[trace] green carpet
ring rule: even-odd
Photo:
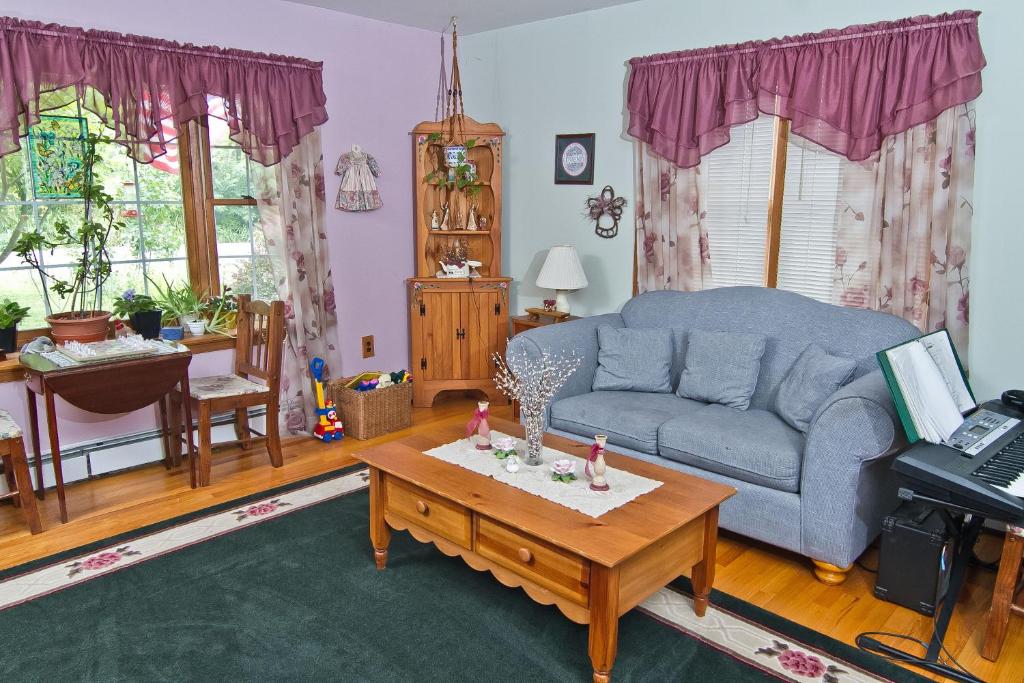
[[[538,681],[590,681],[586,627],[571,623],[554,608],[536,605],[519,590],[504,588],[488,573],[479,573],[402,533],[394,534],[386,572],[375,570],[368,539],[368,501],[365,489],[235,531],[0,611],[0,675],[4,681],[123,680]],[[614,681],[757,681],[778,679],[635,609],[622,618]],[[775,630],[798,629],[792,636],[899,682],[923,680],[876,658],[717,593],[713,602],[734,601],[728,608],[753,621],[762,616]]]

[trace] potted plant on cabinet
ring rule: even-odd
[[[97,145],[110,142],[109,138],[90,133],[83,139],[83,165],[73,174],[84,200],[84,214],[82,222],[76,227],[63,220],[55,221],[50,235],[40,231],[25,232],[16,242],[14,251],[23,261],[37,270],[49,285],[43,289],[52,338],[58,343],[69,341],[89,342],[104,340],[107,336],[110,312],[101,310],[103,285],[111,274],[111,261],[107,246],[111,237],[125,225],[116,218],[111,196],[105,192],[93,168],[101,161],[97,152]],[[73,262],[68,280],[58,277],[41,264],[41,254],[63,249],[80,253]],[[66,307],[64,312],[52,313],[50,291],[61,299]]]
[[[12,301],[8,299],[4,299],[0,306],[0,352],[13,352],[17,350],[17,324],[27,315],[29,308],[20,306],[17,302]]]
[[[163,312],[153,298],[144,294],[136,294],[134,290],[128,289],[119,298],[114,301],[114,312],[123,318],[128,318],[133,329],[145,339],[156,339],[160,333]]]

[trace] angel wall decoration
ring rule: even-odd
[[[614,238],[618,232],[618,223],[621,218],[623,208],[627,203],[625,198],[616,196],[613,188],[609,185],[604,187],[597,197],[588,198],[586,203],[587,207],[586,216],[595,222],[595,233],[602,238]],[[611,224],[607,225],[610,218]],[[604,218],[605,222],[601,223]]]

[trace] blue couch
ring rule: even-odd
[[[546,422],[548,431],[587,443],[597,433],[606,433],[615,451],[732,486],[739,492],[721,507],[721,527],[799,553],[815,560],[818,579],[839,584],[850,566],[879,533],[881,520],[896,506],[896,483],[890,471],[890,456],[903,445],[903,435],[885,382],[874,356],[877,351],[920,335],[910,323],[891,315],[824,304],[790,292],[756,287],[733,287],[694,292],[653,292],[634,297],[618,312],[527,330],[511,340],[507,352],[537,356],[544,350],[576,350],[584,363],[553,400]],[[656,327],[676,329],[671,381],[674,390],[682,372],[687,333],[691,329],[759,333],[768,337],[756,388],[747,411],[661,393],[591,390],[598,363],[598,326],[639,328]],[[775,391],[798,356],[812,341],[831,354],[856,359],[854,378],[831,396],[816,413],[806,434],[795,430],[771,411]]]

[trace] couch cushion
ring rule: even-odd
[[[667,393],[672,392],[671,369],[674,348],[672,331],[666,328],[616,328],[609,326],[601,326],[597,328],[599,345],[598,364],[592,387],[595,392],[612,390]]]
[[[686,349],[685,364],[676,393],[680,396],[710,403],[717,403],[742,410],[748,408],[758,380],[761,360],[765,350],[766,339],[763,335],[743,333],[696,330],[690,332]]]
[[[852,359],[830,355],[815,344],[811,344],[803,352],[789,371],[779,388],[774,401],[774,412],[782,418],[786,423],[802,432],[806,432],[815,413],[828,398],[850,379],[854,372],[857,363]]]
[[[664,457],[748,482],[787,492],[798,492],[804,440],[803,435],[786,424],[772,412],[756,409],[742,411],[720,405],[713,404],[664,423],[659,430],[659,453]]]
[[[658,434],[659,427],[668,420],[692,413],[701,408],[706,404],[678,397],[673,394],[618,391],[600,391],[575,396],[557,401],[551,406],[551,427],[589,438],[600,433],[607,434],[609,443],[652,454],[657,454]]]

